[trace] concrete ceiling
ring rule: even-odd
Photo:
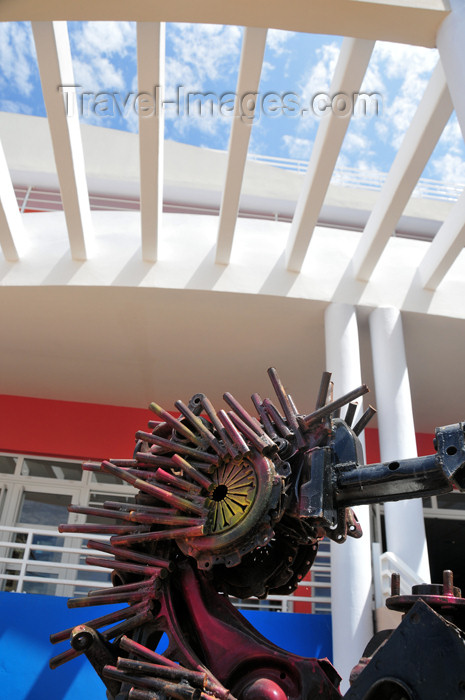
[[[324,302],[259,295],[147,288],[77,287],[5,287],[2,291],[0,316],[3,330],[0,357],[1,393],[145,408],[153,399],[169,410],[177,398],[187,399],[196,392],[205,392],[218,407],[222,405],[222,392],[229,391],[251,408],[250,395],[256,391],[264,397],[273,394],[266,372],[268,366],[275,366],[300,410],[306,412],[313,409],[322,372],[325,368],[324,333]],[[464,321],[404,312],[403,319],[415,417],[417,431],[430,432],[434,427],[465,419],[465,373],[461,371],[465,354]],[[363,381],[374,387],[368,326],[368,309],[361,308],[359,314]],[[376,395],[368,394],[367,402],[376,405]]]

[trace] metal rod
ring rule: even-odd
[[[215,410],[209,399],[204,395],[202,395],[201,404],[208,416],[212,422],[224,445],[224,447],[233,459],[239,454],[239,450],[230,439]]]
[[[275,368],[271,367],[268,370],[268,374],[279,401],[283,410],[289,426],[294,433],[299,444],[299,446],[303,446],[305,442],[300,432],[300,430],[296,415],[293,410],[287,394]]]
[[[255,447],[262,454],[266,449],[270,447],[269,442],[264,440],[257,435],[256,431],[250,428],[237,414],[230,410],[227,414],[233,423],[238,429]],[[275,447],[274,443],[270,443]]]
[[[251,398],[257,411],[259,415],[265,431],[272,440],[278,439],[278,435],[274,429],[269,417],[263,405],[263,401],[258,393],[254,393]]]
[[[250,452],[250,448],[249,447],[242,436],[234,425],[229,417],[224,410],[221,409],[218,413],[219,418],[226,430],[229,436],[239,451],[243,454]]]
[[[175,431],[197,445],[202,443],[201,439],[192,432],[188,427],[165,410],[160,406],[154,402],[152,402],[149,407],[149,408],[167,423],[173,427]]]
[[[89,565],[118,570],[139,574],[146,576],[159,576],[161,569],[158,567],[151,567],[147,565],[135,564],[124,561],[119,561],[115,559],[111,560],[106,558],[96,557],[86,557],[86,563]]]
[[[94,619],[84,623],[83,624],[94,629],[98,629],[100,628],[128,618],[132,616],[138,612],[146,605],[144,601],[140,603],[124,608]],[[67,640],[75,626],[50,635],[50,643],[55,644]],[[135,584],[140,587],[140,583]]]
[[[306,416],[300,419],[302,425],[307,428],[313,423],[331,414],[337,409],[367,393],[370,389],[364,384],[359,387],[349,392],[343,396],[327,404],[321,408]]]
[[[161,664],[173,668],[178,669],[180,666],[173,661],[162,655],[155,652],[127,637],[123,636],[120,640],[119,644],[122,649],[156,664]],[[227,700],[234,700],[227,689],[223,686],[205,669],[207,675],[206,688],[215,692],[215,696]],[[199,669],[202,668],[201,672],[205,671],[199,664]]]
[[[62,533],[103,534],[123,534],[133,532],[143,532],[147,531],[147,527],[132,525],[119,526],[107,524],[88,524],[84,523],[82,524],[60,524],[58,527],[58,531]]]
[[[368,424],[371,419],[376,413],[376,409],[370,405],[356,424],[353,428],[353,432],[358,436],[365,428]]]
[[[147,659],[158,664],[162,664],[174,668],[179,668],[178,664],[155,651],[150,650],[141,644],[125,636],[123,636],[120,641],[120,647],[129,652]]]
[[[279,412],[270,399],[266,398],[263,402],[263,405],[266,411],[276,426],[279,433],[286,439],[293,436],[293,433],[286,424],[283,419]]]
[[[108,640],[127,633],[153,619],[153,615],[149,606],[146,609],[109,629],[102,632],[103,637]],[[148,606],[152,605],[149,601]]]
[[[183,687],[183,685],[171,683],[163,680],[144,676],[136,676],[125,673],[112,666],[106,665],[103,670],[104,677],[118,680],[122,682],[126,681],[133,686],[138,686],[149,689],[160,690],[176,700],[200,700],[200,690],[187,687]]]
[[[170,504],[181,510],[193,512],[203,515],[205,511],[202,507],[189,500],[180,497],[174,494],[168,487],[162,488],[145,482],[124,472],[119,468],[112,465],[108,462],[104,461],[102,465],[103,470],[121,478],[122,480],[126,481],[142,491],[157,499],[161,500]]]
[[[158,466],[167,467],[171,467],[171,458],[165,456],[150,454],[152,453],[137,452],[135,456],[139,462],[145,463]]]
[[[358,404],[357,402],[350,402],[347,408],[346,414],[344,419],[347,424],[350,428],[354,419]]]
[[[83,653],[73,650],[75,649],[69,649],[61,653],[50,659],[49,664],[50,669],[54,670],[65,663],[81,655]]]
[[[141,673],[145,675],[153,675],[157,677],[164,678],[171,680],[184,680],[196,687],[204,688],[207,680],[207,674],[204,672],[190,670],[180,666],[174,667],[126,658],[124,657],[118,657],[117,664],[118,669],[137,673]]]
[[[153,576],[148,579],[142,582],[138,581],[134,583],[126,584],[115,586],[111,586],[105,589],[95,589],[88,591],[87,596],[90,597],[98,597],[104,595],[109,595],[140,590],[141,586],[146,587],[150,585],[155,585],[156,578],[157,577]],[[161,573],[167,573],[165,569]]]
[[[128,696],[129,700],[162,700],[162,698],[167,696],[163,695],[163,696],[156,692],[142,689],[138,689],[133,687],[129,690],[129,694]]]
[[[225,401],[241,419],[245,423],[259,436],[263,433],[263,429],[258,420],[249,414],[248,412],[230,392],[227,392],[222,395]]]
[[[144,588],[140,588],[139,591],[110,595],[76,598],[68,599],[67,604],[70,609],[95,606],[100,605],[110,605],[133,601],[146,601],[154,597],[155,592],[154,589]]]
[[[200,472],[188,462],[179,455],[175,454],[172,458],[174,464],[179,467],[202,487],[208,490],[211,486],[212,482],[210,478]]]
[[[153,434],[142,431],[137,431],[136,438],[146,441],[150,444],[154,444],[166,448],[173,452],[183,453],[213,464],[218,464],[218,456],[199,450],[189,447],[173,440],[168,440]]]
[[[171,530],[164,530],[160,531],[143,533],[139,535],[124,537],[125,536],[111,538],[111,542],[116,545],[130,545],[134,543],[140,543],[149,542],[167,539],[182,539],[204,535],[204,523],[194,527],[182,528]]]
[[[331,379],[332,373],[325,371],[322,375],[320,386],[315,407],[315,410],[322,408],[326,403],[328,397],[328,393],[330,386]]]
[[[201,488],[197,485],[175,476],[164,470],[159,468],[156,473],[156,478],[160,480],[179,488],[180,489],[189,492],[198,494],[201,492]],[[173,467],[173,461],[170,466]],[[178,456],[177,454],[172,457]]]
[[[204,437],[219,456],[225,456],[225,449],[211,432],[204,424],[201,418],[193,413],[189,407],[185,405],[182,401],[178,400],[174,404],[191,423],[203,437]]]

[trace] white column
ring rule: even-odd
[[[381,458],[384,461],[416,457],[417,452],[407,363],[406,359],[401,315],[399,310],[391,307],[374,309],[369,318],[372,349]],[[385,503],[385,519],[387,543],[388,550],[397,555],[426,582],[430,582],[430,572],[421,499]]]
[[[371,594],[372,571],[371,566],[371,548],[369,506],[362,506],[355,509],[364,534],[360,540],[350,538],[342,545],[331,542],[331,581],[333,648],[334,665],[342,678],[341,689],[343,693],[348,689],[350,672],[359,660],[366,645],[373,634]],[[361,384],[361,374],[358,329],[355,309],[352,305],[332,304],[327,309],[325,315],[326,363],[327,370],[332,372],[334,383],[334,399]]]
[[[446,77],[450,93],[463,136],[465,139],[465,92],[463,88],[465,77],[465,3],[461,0],[449,0],[451,7],[451,12],[442,23],[437,34],[436,41]]]

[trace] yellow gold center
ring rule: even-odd
[[[221,467],[212,475],[214,487],[210,496],[211,532],[217,532],[225,530],[237,524],[246,514],[254,501],[257,485],[256,475],[252,465],[246,458],[238,462],[233,462]]]

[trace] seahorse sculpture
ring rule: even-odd
[[[338,674],[328,661],[300,657],[281,650],[259,634],[230,602],[229,595],[240,599],[292,593],[313,564],[320,541],[326,536],[339,543],[362,534],[351,505],[420,496],[464,487],[463,423],[436,430],[438,455],[364,467],[359,435],[375,412],[371,405],[353,427],[357,399],[369,390],[363,385],[333,401],[331,375],[324,372],[314,411],[300,414],[273,367],[268,372],[280,406],[253,393],[254,416],[229,393],[223,395],[229,410],[216,410],[204,394],[195,394],[187,404],[176,400],[177,417],[153,402],[150,406],[158,421],[149,421],[149,431],[137,431],[133,458],[83,464],[83,469],[108,473],[135,487],[134,502],[106,501],[102,507],[69,506],[70,512],[107,519],[109,524],[62,524],[59,531],[109,536],[110,540],[90,539],[86,546],[104,556],[89,556],[86,563],[112,570],[111,586],[68,601],[71,608],[108,604],[128,604],[120,610],[51,635],[53,644],[70,638],[71,648],[50,661],[53,668],[84,652],[105,684],[109,700],[150,700],[176,698],[196,700],[308,700],[317,696],[327,700],[340,697]],[[169,645],[161,655],[156,650],[165,632]],[[339,416],[341,408],[348,404],[344,419]]]

